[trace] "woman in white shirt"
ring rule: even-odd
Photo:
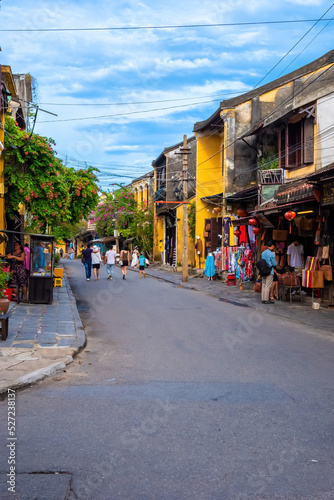
[[[98,280],[99,278],[99,274],[101,262],[101,254],[98,246],[96,245],[93,246],[93,251],[91,255],[93,272],[94,274],[94,280]]]

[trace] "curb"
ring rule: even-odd
[[[1,387],[0,385],[0,395],[4,395],[8,392],[8,388],[15,390],[24,388],[40,381],[47,377],[53,376],[58,372],[64,369],[69,364],[73,362],[74,358],[81,350],[85,348],[87,344],[87,340],[82,322],[78,312],[76,300],[70,286],[65,269],[64,268],[63,285],[67,291],[74,322],[77,333],[77,339],[74,345],[71,347],[74,352],[70,355],[60,356],[63,361],[57,361],[18,378],[8,386],[8,385]]]

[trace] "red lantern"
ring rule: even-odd
[[[254,227],[253,232],[253,234],[257,236],[258,235],[261,233],[261,229],[258,227]]]
[[[238,209],[237,211],[237,215],[240,217],[245,217],[249,214],[248,213],[245,209]]]
[[[285,218],[289,221],[291,221],[296,217],[296,213],[292,211],[289,211],[284,214]]]
[[[251,219],[247,222],[252,226],[256,226],[257,224],[257,220],[254,218]]]
[[[235,231],[233,232],[235,236],[239,238],[240,234],[241,236],[241,231],[239,229],[235,229],[237,230],[233,230]]]

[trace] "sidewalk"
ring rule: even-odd
[[[299,295],[294,297],[292,303],[283,301],[275,301],[275,304],[269,305],[262,304],[260,294],[253,291],[253,289],[244,289],[240,291],[239,286],[228,286],[220,280],[209,281],[204,277],[199,277],[199,275],[189,276],[189,280],[186,284],[182,282],[182,273],[178,272],[173,272],[172,267],[158,265],[158,266],[153,265],[146,269],[146,275],[172,283],[176,286],[201,292],[214,297],[221,301],[243,307],[249,307],[272,314],[278,315],[287,319],[308,325],[316,330],[324,330],[334,334],[334,309],[321,307],[318,311],[313,309],[309,297],[303,298],[303,302],[300,302]],[[138,272],[138,270],[128,267],[130,271]]]
[[[64,368],[73,361],[73,357],[85,346],[86,340],[84,330],[77,309],[75,299],[70,288],[66,274],[64,269],[63,288],[54,288],[54,300],[52,305],[15,303],[9,321],[9,331],[6,341],[0,341],[0,394],[7,392],[8,387],[13,389],[31,384]]]

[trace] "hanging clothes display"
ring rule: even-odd
[[[204,274],[211,280],[212,278],[215,274],[215,270],[214,257],[212,253],[209,253],[206,259],[206,263],[204,271]]]
[[[223,269],[223,259],[222,252],[219,248],[216,252],[213,252],[214,256],[214,259],[215,269],[218,274],[222,274],[221,273]]]

